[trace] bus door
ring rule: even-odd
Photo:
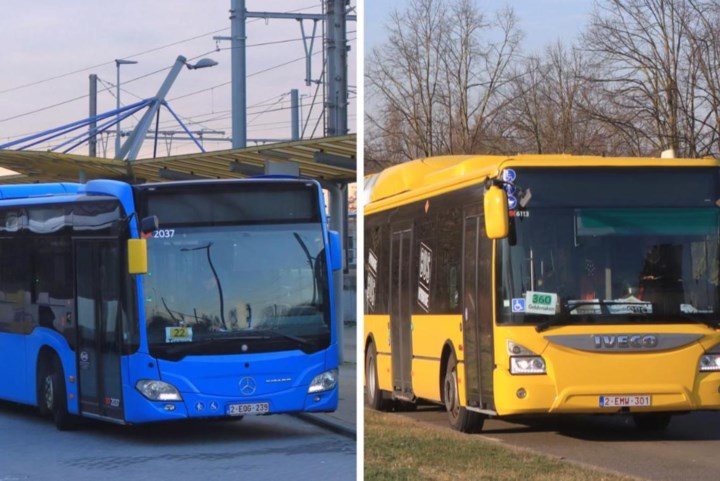
[[[492,378],[494,366],[492,336],[492,302],[491,285],[492,243],[485,235],[481,204],[466,208],[464,214],[463,243],[463,267],[462,271],[463,281],[463,316],[465,383],[468,406],[490,410],[494,409],[492,390]]]
[[[78,335],[77,364],[78,368],[80,413],[110,418],[123,419],[122,383],[120,362],[122,338],[121,282],[124,265],[118,240],[98,239],[86,240],[75,240],[76,304]]]
[[[408,225],[401,226],[394,226],[392,230],[390,278],[390,313],[393,386],[396,397],[410,400],[414,399],[411,378],[412,358],[411,317],[411,288],[410,283],[412,240],[412,228]]]

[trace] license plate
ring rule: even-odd
[[[647,395],[616,395],[612,396],[599,396],[599,407],[638,407],[651,406],[651,396]]]
[[[230,404],[227,408],[227,414],[231,416],[251,415],[268,413],[270,411],[269,407],[269,403],[265,402],[261,403]]]

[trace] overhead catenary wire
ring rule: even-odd
[[[60,102],[27,112],[0,119],[0,123],[6,122],[44,111],[76,101],[87,98],[90,95],[86,94],[81,96],[76,97]],[[306,58],[303,56],[247,75],[248,78],[268,72],[297,62]],[[182,99],[219,87],[230,85],[229,81],[214,86],[196,91],[167,100],[172,101]],[[150,76],[169,70],[173,66],[168,66],[128,80],[123,82],[125,85]],[[193,57],[188,60],[195,60],[215,51],[213,50]],[[320,54],[322,52],[315,52],[313,56]],[[135,94],[130,94],[136,96]]]
[[[0,91],[0,95],[49,82],[94,69],[114,64],[116,59],[112,60],[90,66],[43,79],[26,83],[5,89]],[[178,45],[219,33],[230,30],[230,26],[197,35],[184,39],[125,56],[119,58],[124,60],[138,57],[174,46]],[[317,8],[318,4],[312,6],[304,7],[289,11],[284,13],[295,13],[311,9]],[[247,23],[254,23],[263,19],[257,18],[248,21]]]
[[[322,99],[318,99],[318,83],[316,88],[313,102],[309,104],[304,102],[299,105],[303,107],[310,105],[311,109],[304,120],[303,131],[304,136],[308,127],[314,123],[313,136],[324,117],[313,117],[313,110],[316,104],[322,105]],[[9,117],[5,119],[0,119],[1,123],[24,116],[38,113],[86,98],[89,95],[75,97],[27,112]],[[268,113],[286,110],[292,108],[282,106],[275,108],[287,94],[283,95],[264,105],[266,107],[263,111],[252,114],[249,110],[247,114],[256,115],[249,120],[252,125],[257,125],[257,118]],[[202,124],[218,121],[228,117],[218,116],[201,120],[202,115],[211,115],[213,114],[201,114],[201,115],[185,116],[181,117],[194,126],[202,126],[212,130]],[[307,57],[303,56],[248,74],[248,77],[256,76],[282,68],[305,59]],[[230,85],[230,81],[215,86],[195,91],[168,100],[175,101],[183,99],[222,87]],[[291,38],[251,45],[247,47],[259,47],[299,41],[303,38]],[[172,67],[165,67],[143,75],[124,81],[123,86],[158,73],[168,70]],[[110,83],[100,79],[104,87],[103,92],[109,92],[114,99],[115,93]],[[190,60],[194,60],[220,50],[227,50],[231,48],[211,50],[196,56],[191,57]],[[140,99],[141,97],[124,88],[123,92]],[[145,52],[162,49],[161,46]],[[315,52],[313,56],[319,55],[324,52]],[[323,74],[326,66],[323,66]],[[248,109],[255,107],[251,105]],[[113,64],[113,61],[106,64]],[[347,39],[351,41],[356,39]],[[220,111],[215,113],[224,113]]]

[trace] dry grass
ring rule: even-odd
[[[365,480],[457,481],[462,480],[524,481],[535,480],[560,481],[629,481],[636,478],[619,476],[581,467],[552,458],[498,445],[478,437],[425,426],[410,419],[391,414],[381,413],[365,409],[365,457],[364,462]]]

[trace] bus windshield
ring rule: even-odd
[[[329,316],[324,244],[321,225],[317,223],[286,223],[278,225],[190,226],[158,230],[148,242],[149,272],[143,277],[148,340],[152,354],[161,357],[194,354],[257,352],[296,349],[313,352],[327,347],[330,339]]]
[[[499,323],[535,324],[543,329],[552,325],[597,323],[612,324],[698,322],[715,326],[720,310],[718,260],[719,198],[717,173],[708,169],[529,169],[517,172],[517,196],[524,199],[524,207],[511,212],[511,235],[500,243],[498,268],[501,277],[499,296],[501,300]]]

